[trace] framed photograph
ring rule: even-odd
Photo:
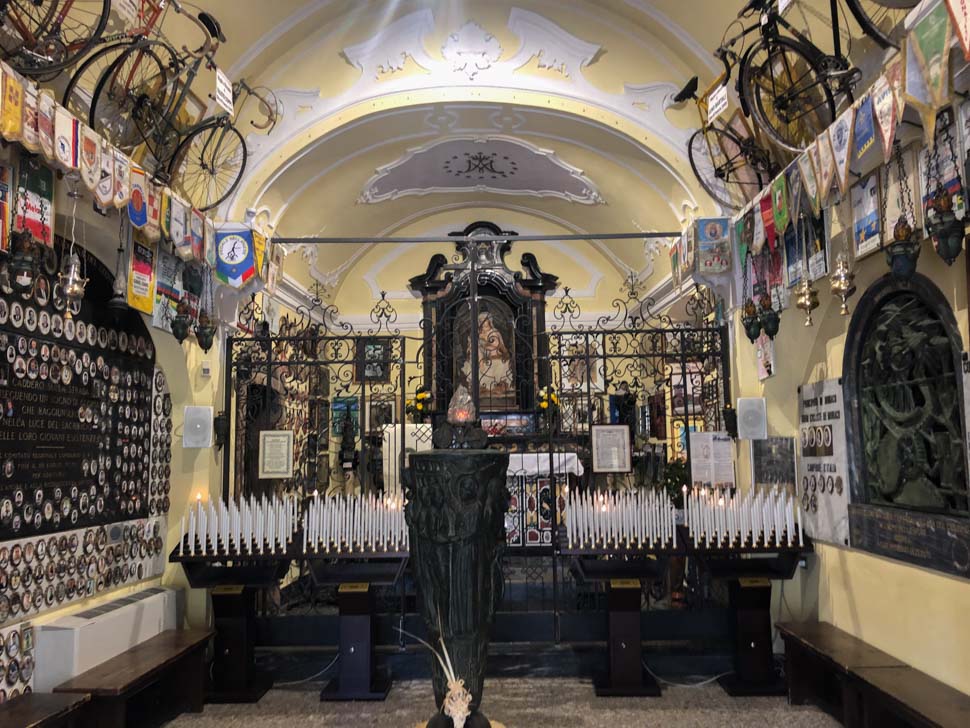
[[[565,392],[601,392],[605,390],[605,361],[603,357],[604,350],[602,334],[589,334],[577,333],[559,335],[560,371],[560,391]]]
[[[274,431],[261,431],[259,434],[258,479],[285,479],[293,477],[294,448],[294,435],[292,430],[278,430]]]
[[[388,397],[382,397],[368,400],[366,404],[365,429],[369,433],[378,433],[382,432],[385,426],[395,424],[396,402],[394,398]]]
[[[355,438],[359,435],[359,417],[360,403],[358,398],[354,397],[337,397],[332,400],[331,409],[331,432],[334,437],[341,437],[345,420],[349,417],[353,424]]]
[[[885,215],[882,221],[882,241],[886,244],[893,242],[894,228],[904,209],[900,204],[901,188],[897,163],[894,157],[883,169],[882,173],[885,177],[883,183],[883,188],[886,198],[884,207]],[[922,206],[919,202],[918,157],[915,146],[910,146],[901,152],[906,178],[905,183],[908,188],[909,198],[915,220],[909,220],[915,230],[920,231],[923,225],[922,218]]]
[[[391,361],[391,346],[389,338],[377,337],[362,340],[358,343],[355,372],[355,382],[387,383],[390,379]]]
[[[806,237],[806,244],[808,260],[809,281],[815,281],[827,275],[829,271],[829,264],[831,208],[822,209],[818,217],[809,213],[802,222]]]
[[[570,394],[566,393],[560,397],[561,429],[564,434],[575,434],[588,433],[590,424],[593,405],[589,397],[582,393]]]
[[[880,227],[880,175],[879,170],[875,170],[851,188],[850,195],[852,219],[853,245],[856,259],[862,258],[879,250],[881,244]]]
[[[630,432],[629,426],[623,425],[592,425],[591,430],[592,463],[594,473],[628,473],[632,471],[632,454]]]
[[[494,437],[503,436],[516,436],[535,432],[535,418],[531,413],[511,413],[507,414],[493,414],[483,415],[481,419],[482,428],[488,436]]]

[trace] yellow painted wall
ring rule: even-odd
[[[776,591],[776,614],[785,619],[818,619],[829,622],[950,685],[970,694],[970,582],[847,548],[818,544],[806,570],[799,570],[795,579]],[[776,374],[763,383],[758,381],[754,346],[748,342],[736,317],[734,322],[733,351],[734,396],[764,396],[767,400],[769,435],[793,436],[797,434],[797,387],[801,384],[840,376],[846,333],[850,318],[839,316],[839,302],[831,295],[827,278],[818,282],[820,306],[815,313],[815,327],[805,328],[803,313],[792,307],[784,313],[776,345]],[[953,307],[965,350],[968,340],[966,252],[949,269],[935,253],[930,242],[924,243],[917,270],[932,280]],[[849,303],[851,309],[871,283],[888,271],[884,255],[878,253],[855,263],[857,294]],[[746,442],[739,445],[739,483],[751,482]],[[834,241],[833,261],[842,246],[841,239]],[[838,230],[839,217],[844,220],[845,210],[839,210],[833,229]]]

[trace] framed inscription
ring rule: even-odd
[[[594,425],[591,430],[593,472],[598,473],[629,473],[632,469],[632,455],[630,433],[629,427],[625,425]]]
[[[290,430],[278,430],[276,431],[261,431],[259,438],[258,469],[258,479],[285,479],[293,477],[294,432]]]

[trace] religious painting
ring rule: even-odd
[[[478,378],[479,406],[482,411],[492,411],[513,408],[517,405],[517,392],[515,384],[515,356],[514,317],[511,308],[502,301],[492,298],[482,298],[478,304]],[[455,349],[453,359],[455,363],[454,381],[471,389],[473,352],[469,321],[470,317],[470,307],[463,307],[455,320]]]
[[[358,343],[355,372],[355,382],[387,383],[390,379],[391,360],[390,340],[386,338],[371,338],[362,340]]]
[[[560,399],[561,431],[566,434],[578,434],[588,432],[591,420],[591,412],[593,405],[589,397],[583,394],[572,394],[564,393]]]
[[[576,333],[563,335],[559,338],[560,350],[560,388],[563,392],[580,391],[601,392],[605,390],[605,361],[603,357],[604,350],[602,334],[592,334]]]
[[[778,486],[790,488],[794,491],[796,477],[795,462],[795,438],[789,437],[769,437],[769,438],[751,441],[752,451],[752,475],[755,486],[766,487],[773,487]]]
[[[489,437],[505,436],[515,436],[534,433],[535,429],[534,415],[529,413],[509,413],[485,416],[481,417],[481,427]]]
[[[349,417],[353,425],[353,431],[356,438],[359,434],[359,416],[360,404],[358,398],[354,397],[337,397],[332,401],[331,430],[332,435],[336,437],[341,437],[344,425],[344,423]]]
[[[366,406],[366,428],[368,433],[378,433],[382,432],[385,426],[389,426],[395,424],[395,400],[391,397],[384,398],[375,398],[367,401]]]

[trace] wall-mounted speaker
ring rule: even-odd
[[[743,439],[767,439],[767,431],[766,400],[762,398],[747,398],[741,397],[737,401],[738,438]]]
[[[208,448],[212,446],[213,432],[213,406],[185,406],[184,411],[183,438],[183,448]]]

